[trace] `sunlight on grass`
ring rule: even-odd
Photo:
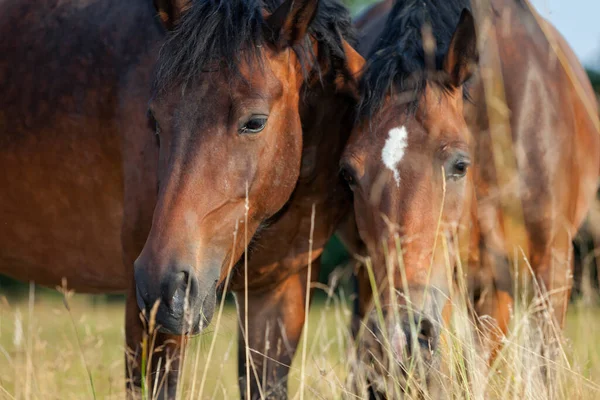
[[[75,295],[70,302],[70,311],[80,336],[81,349],[77,344],[69,313],[58,297],[38,296],[31,303],[26,300],[13,302],[3,299],[0,304],[0,399],[69,399],[92,398],[92,390],[84,363],[91,372],[97,399],[124,399],[123,306],[119,303],[94,303],[89,296]],[[316,304],[311,308],[305,374],[306,398],[338,399],[348,393],[347,380],[352,356],[348,330],[350,315],[349,303],[334,297],[328,301]],[[181,398],[219,399],[240,397],[237,382],[237,316],[232,306],[226,306],[210,366],[206,364],[206,354],[212,338],[213,328],[193,340],[186,360],[185,381]],[[533,380],[528,381],[527,360],[534,360],[529,355],[534,332],[514,328],[506,341],[496,371],[487,374],[456,367],[450,375],[455,378],[446,389],[451,389],[460,398],[502,398],[506,397],[536,399],[548,398]],[[595,335],[600,329],[600,308],[575,304],[570,308],[566,325],[564,347],[569,361],[561,364],[557,377],[561,382],[558,398],[598,398],[600,394],[596,383],[600,377],[600,342]],[[289,380],[291,398],[299,398],[300,374],[300,357],[295,357]],[[456,359],[482,358],[476,349],[467,349],[463,343],[453,349]],[[208,369],[206,382],[201,395],[197,392],[200,385],[196,382],[194,394],[190,393],[193,380],[199,380],[204,367]],[[468,373],[472,382],[468,391],[457,375]],[[196,357],[198,355],[199,375],[191,377]],[[517,313],[513,325],[518,326],[520,321]],[[520,393],[513,391],[517,387],[522,387]]]

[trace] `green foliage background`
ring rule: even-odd
[[[590,79],[593,87],[596,93],[600,94],[600,72],[589,69],[588,68],[587,72]]]

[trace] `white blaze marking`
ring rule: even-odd
[[[399,187],[400,177],[397,165],[402,160],[407,144],[407,132],[405,126],[394,128],[389,131],[389,136],[382,150],[382,154],[381,155],[384,165],[393,172],[394,179]]]

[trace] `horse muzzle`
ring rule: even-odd
[[[217,280],[206,283],[200,281],[191,267],[170,267],[166,273],[160,274],[160,280],[153,279],[147,274],[149,269],[137,260],[135,264],[136,298],[138,306],[144,315],[149,328],[155,327],[159,332],[175,335],[192,335],[199,334],[210,322],[214,313],[216,298]]]

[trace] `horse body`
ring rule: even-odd
[[[3,192],[0,201],[0,213],[3,223],[0,250],[0,272],[18,279],[54,287],[66,280],[67,287],[77,292],[134,292],[133,263],[143,246],[150,229],[156,196],[158,154],[153,129],[149,124],[147,112],[154,66],[164,32],[155,19],[153,6],[145,1],[25,1],[5,3],[0,20],[2,58],[0,65],[0,182]],[[134,297],[128,296],[126,322],[126,345],[135,352],[139,347],[144,332]],[[135,357],[127,359],[128,385],[139,382],[139,370],[129,367],[136,364]]]
[[[436,346],[449,288],[441,241],[449,243],[449,260],[460,258],[468,267],[469,289],[477,315],[492,315],[501,333],[507,331],[512,301],[514,251],[520,248],[529,261],[539,284],[546,289],[555,320],[562,326],[570,289],[572,269],[571,241],[584,218],[595,195],[599,168],[600,139],[593,91],[585,72],[562,37],[522,1],[497,0],[477,11],[480,55],[476,55],[475,27],[464,12],[453,34],[461,9],[470,3],[458,1],[425,5],[409,1],[397,3],[379,41],[374,40],[361,90],[363,98],[363,118],[351,137],[342,161],[343,172],[354,190],[355,213],[360,233],[374,261],[374,271],[382,298],[392,354],[399,355],[398,364],[405,365],[402,354],[412,354],[410,323],[406,323],[406,307],[414,308],[422,362],[435,365],[432,349]],[[432,32],[437,45],[435,54],[428,55],[421,29],[414,21],[433,21]],[[389,265],[396,266],[397,244],[402,244],[403,273],[388,271]],[[490,348],[492,357],[501,337],[492,328]],[[400,320],[385,308],[396,304],[400,307]],[[386,343],[378,336],[387,329],[372,328],[379,343]],[[527,265],[520,263],[520,277],[527,274]],[[463,83],[467,88],[470,100],[463,100]],[[399,298],[388,287],[392,278]],[[360,294],[364,304],[369,291]]]
[[[66,278],[69,287],[84,292],[124,292],[128,281],[121,242],[124,202],[124,184],[127,179],[124,158],[130,143],[153,138],[144,121],[146,99],[135,99],[127,91],[129,83],[143,75],[139,65],[142,58],[155,51],[161,36],[159,25],[153,23],[151,6],[145,2],[93,1],[68,2],[48,1],[21,1],[4,4],[0,22],[1,35],[0,88],[0,170],[0,185],[3,189],[0,205],[3,228],[0,233],[0,270],[7,275],[49,286],[61,285],[61,278]],[[133,130],[141,135],[125,138],[124,133]],[[149,90],[149,75],[142,84]],[[126,113],[134,108],[140,115]]]
[[[554,28],[534,13],[527,3],[512,1],[494,1],[491,7],[495,16],[493,34],[497,43],[498,55],[489,50],[481,53],[480,67],[482,72],[496,61],[500,61],[500,73],[504,80],[505,101],[510,113],[507,119],[514,157],[513,180],[503,182],[501,167],[511,170],[510,159],[503,165],[477,164],[476,173],[477,220],[473,221],[481,235],[479,246],[493,253],[502,252],[506,254],[517,245],[523,248],[529,259],[536,275],[546,290],[558,289],[560,293],[551,296],[553,309],[558,322],[562,325],[571,285],[572,266],[571,243],[583,221],[594,197],[598,176],[600,143],[596,114],[590,114],[589,104],[595,104],[594,94],[586,74],[569,46]],[[494,127],[490,128],[491,115],[482,77],[475,77],[472,89],[473,102],[465,106],[465,116],[476,139],[476,157],[480,160],[494,160],[494,145],[501,146],[493,136]],[[525,237],[512,236],[506,218],[520,218],[510,206],[502,202],[520,199]],[[551,36],[547,37],[540,24],[544,24]],[[481,260],[490,259],[489,255],[482,254]],[[505,274],[496,277],[501,281]]]

